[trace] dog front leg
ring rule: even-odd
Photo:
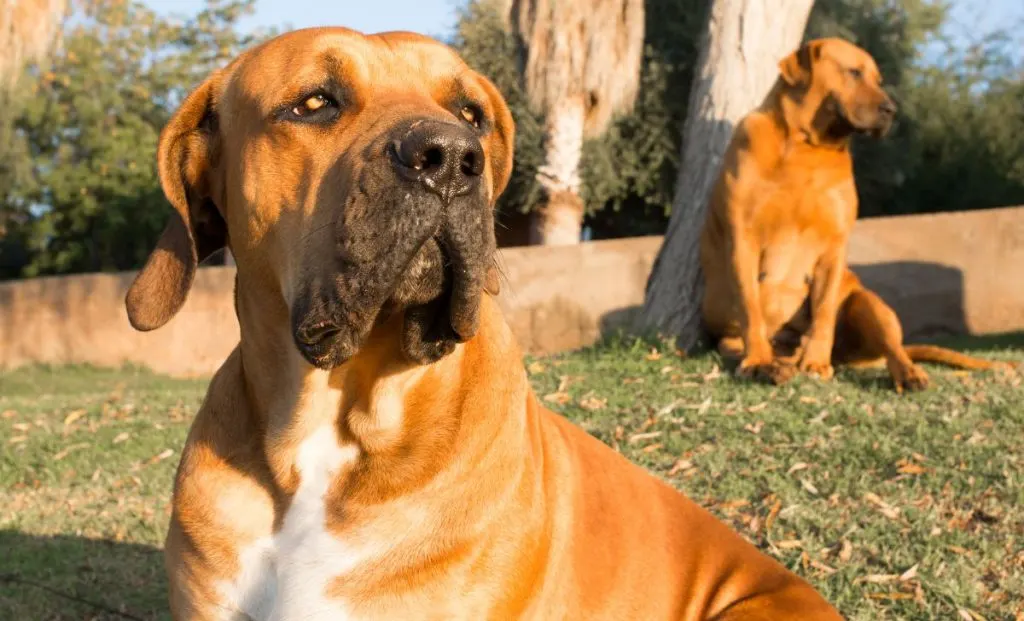
[[[739,315],[745,350],[738,369],[739,374],[745,377],[770,375],[773,363],[773,354],[762,312],[758,278],[760,258],[759,245],[750,233],[739,226],[733,226],[729,240],[730,248],[730,265],[737,296],[740,302]]]
[[[802,372],[817,376],[823,379],[830,379],[834,373],[831,361],[842,281],[846,270],[846,244],[838,244],[831,247],[819,260],[815,268],[811,285],[811,323],[804,340],[803,349],[798,369]]]

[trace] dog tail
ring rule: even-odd
[[[907,345],[904,349],[913,362],[926,362],[940,364],[956,368],[972,370],[1005,369],[1018,368],[1018,363],[985,360],[966,355],[946,348],[932,345]]]

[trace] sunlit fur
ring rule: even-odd
[[[460,205],[467,217],[443,226],[471,229],[486,218],[510,173],[513,127],[505,104],[492,86],[441,44],[408,33],[369,37],[336,28],[289,33],[245,55],[190,95],[161,137],[159,159],[165,192],[175,209],[164,236],[127,298],[130,319],[141,329],[157,328],[172,317],[187,293],[197,260],[227,242],[238,263],[236,301],[242,341],[213,379],[181,455],[166,546],[172,612],[175,619],[332,620],[349,619],[839,619],[812,588],[673,489],[541,405],[533,395],[514,338],[491,294],[478,297],[472,334],[461,334],[448,353],[422,363],[407,355],[408,313],[422,287],[447,296],[447,283],[412,263],[396,285],[415,292],[393,297],[351,354],[331,366],[306,359],[293,338],[292,316],[314,276],[331,277],[346,222],[373,230],[375,209],[434,209],[396,179],[392,187],[351,184],[362,169],[386,179],[388,165],[376,147],[383,132],[406,116],[432,115],[467,123],[451,100],[453,80],[481,104],[486,168],[482,190]],[[275,125],[274,113],[307,101],[306,86],[324,81],[324,55],[335,58],[331,77],[345,85],[357,107],[343,124],[316,127]],[[474,275],[477,292],[495,289],[484,274]]]
[[[859,209],[850,146],[854,133],[884,136],[892,123],[895,106],[884,90],[876,63],[865,51],[839,38],[811,41],[780,62],[780,77],[762,105],[739,123],[729,147],[711,201],[701,241],[701,261],[707,287],[701,313],[722,354],[738,359],[740,374],[782,383],[799,371],[829,379],[835,364],[865,365],[886,362],[897,390],[925,388],[928,376],[914,361],[938,362],[966,368],[988,368],[997,365],[935,347],[903,346],[901,325],[894,313],[878,296],[864,288],[847,264],[847,243]]]

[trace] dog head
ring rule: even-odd
[[[782,60],[779,65],[781,80],[792,89],[805,106],[813,106],[815,110],[814,124],[820,133],[843,138],[853,132],[869,133],[879,138],[890,129],[897,107],[882,86],[882,77],[874,60],[866,51],[842,39],[829,38],[811,41]]]
[[[165,324],[183,305],[199,261],[228,244],[237,262],[239,282],[283,301],[295,346],[311,365],[330,369],[352,357],[375,326],[394,313],[404,313],[403,350],[415,362],[437,360],[476,332],[480,299],[492,265],[494,249],[493,204],[511,175],[514,127],[509,110],[494,85],[468,68],[451,49],[427,37],[402,32],[367,36],[342,28],[302,30],[283,35],[246,52],[191,93],[161,134],[158,151],[159,179],[175,212],[126,299],[129,318],[136,329],[149,330]]]

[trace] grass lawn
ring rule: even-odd
[[[1024,619],[1024,393],[1020,377],[1008,374],[967,374],[929,367],[934,386],[926,393],[896,396],[881,371],[842,372],[830,383],[800,380],[780,389],[732,380],[714,354],[683,360],[668,347],[632,340],[616,340],[578,353],[526,361],[533,383],[544,402],[687,493],[773,556],[814,583],[850,619]],[[169,379],[135,369],[115,371],[76,367],[25,369],[0,375],[0,619],[165,619],[165,587],[160,549],[167,521],[171,479],[191,417],[201,402],[206,381]],[[992,356],[1024,359],[1024,338],[960,342],[956,345]]]

